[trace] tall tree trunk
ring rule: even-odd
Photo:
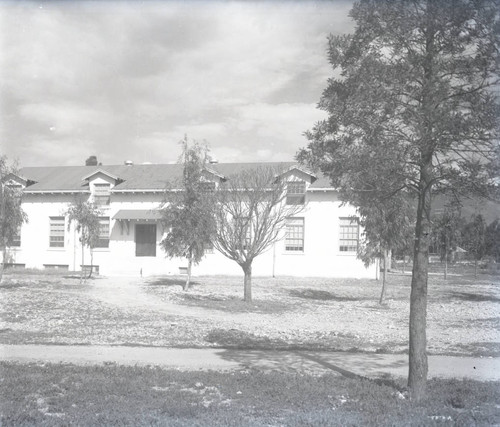
[[[0,282],[2,281],[5,263],[6,261],[6,239],[4,238],[5,234],[5,229],[4,231],[5,226],[4,221],[5,211],[4,188],[3,182],[0,182],[0,246],[2,254],[2,262],[0,268]]]
[[[447,256],[445,256],[445,264],[444,273],[444,277],[445,281],[447,279],[448,271],[448,263]]]
[[[477,278],[478,266],[478,262],[477,258],[475,258],[474,271],[474,278]]]
[[[421,167],[419,189],[417,213],[415,232],[414,259],[412,274],[410,304],[409,341],[409,368],[408,385],[411,398],[417,402],[425,396],[427,383],[428,363],[426,349],[426,320],[427,298],[428,266],[428,254],[430,226],[431,191],[432,169],[432,156],[425,156]]]
[[[384,268],[382,278],[382,288],[379,303],[381,305],[384,303],[386,291],[386,281],[387,261],[387,250],[384,249],[383,254],[383,264]]]
[[[252,269],[251,264],[244,264],[246,265],[242,265],[242,267],[244,274],[244,301],[247,302],[251,302],[252,300],[251,277],[252,273]]]
[[[447,235],[445,238],[445,262],[444,277],[445,281],[447,279],[448,269],[448,248]]]
[[[406,266],[406,255],[403,255],[403,266],[402,273],[405,274]]]
[[[186,291],[189,289],[191,277],[192,265],[192,253],[190,252],[189,251],[188,260],[187,275],[187,279],[185,284],[183,290]]]
[[[2,262],[0,265],[0,284],[1,282],[3,277],[4,267],[5,263],[6,251],[4,246],[3,245],[1,250],[2,258]]]

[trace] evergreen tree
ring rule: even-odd
[[[417,401],[425,395],[427,376],[426,332],[428,253],[431,224],[431,194],[447,189],[488,197],[499,164],[497,92],[492,88],[498,83],[499,45],[499,6],[490,0],[362,0],[354,5],[351,15],[356,25],[353,35],[330,36],[328,56],[335,73],[329,80],[318,106],[330,115],[306,134],[310,144],[298,154],[299,160],[323,171],[339,189],[342,198],[355,204],[363,193],[363,203],[374,203],[402,192],[410,192],[416,200],[415,239],[411,291],[409,337],[409,372],[408,381],[411,397]]]
[[[189,288],[191,278],[192,264],[198,264],[203,258],[207,249],[211,244],[214,233],[213,206],[214,206],[213,193],[216,184],[206,179],[207,155],[208,149],[196,142],[189,146],[187,136],[181,141],[182,147],[182,154],[180,159],[183,169],[182,182],[171,182],[167,187],[161,209],[163,226],[168,232],[160,244],[162,248],[169,257],[186,257],[188,262],[187,277],[184,290]]]

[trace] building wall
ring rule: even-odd
[[[284,240],[279,240],[268,250],[255,259],[252,272],[256,276],[307,276],[330,277],[364,277],[375,278],[375,266],[365,268],[357,258],[355,253],[343,253],[339,251],[339,218],[355,215],[355,209],[349,206],[342,206],[335,191],[308,191],[305,209],[295,216],[304,218],[304,251],[299,253],[286,252]],[[157,243],[155,257],[135,257],[135,229],[137,224],[152,222],[131,220],[127,221],[112,220],[113,216],[121,209],[146,210],[158,208],[162,198],[161,194],[141,193],[132,194],[112,194],[109,207],[103,207],[104,215],[110,217],[110,239],[109,248],[95,248],[94,253],[94,265],[98,265],[101,275],[119,275],[148,276],[162,274],[179,274],[180,268],[188,266],[185,259],[168,259],[158,245],[164,233],[160,223],[157,223]],[[71,195],[43,194],[42,195],[25,195],[23,199],[23,208],[28,216],[28,223],[23,225],[21,233],[21,247],[10,250],[12,258],[11,262],[25,264],[27,268],[42,268],[49,265],[65,265],[70,270],[80,270],[82,263],[82,249],[73,225],[67,229],[67,217],[64,244],[64,248],[49,248],[49,216],[63,216],[75,197]],[[200,264],[193,268],[193,275],[242,275],[242,270],[237,264],[215,251],[211,254],[207,254]],[[90,264],[90,251],[84,250],[85,264]]]

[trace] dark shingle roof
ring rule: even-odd
[[[167,182],[172,182],[182,177],[182,164],[148,164],[146,165],[130,165],[71,166],[49,167],[25,167],[20,170],[20,174],[35,183],[26,188],[26,192],[55,192],[88,191],[88,182],[82,179],[97,171],[104,171],[118,177],[122,181],[113,188],[116,192],[120,190],[129,191],[160,191],[164,189]],[[288,169],[296,166],[303,170],[296,162],[266,162],[264,163],[222,163],[210,164],[208,167],[222,176],[228,177],[242,171],[259,167],[273,167],[279,169]],[[331,188],[326,178],[316,175],[318,179],[312,184],[312,188]]]

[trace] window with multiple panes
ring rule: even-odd
[[[201,191],[206,192],[211,192],[215,191],[216,186],[215,182],[207,181],[204,181],[200,182],[200,187]]]
[[[10,244],[11,247],[20,247],[21,245],[21,227],[18,227],[15,233],[12,237]]]
[[[304,218],[287,218],[285,226],[285,250],[292,252],[300,252],[304,251]]]
[[[357,252],[358,247],[359,235],[359,223],[358,218],[339,218],[340,227],[339,232],[339,252]]]
[[[50,217],[50,222],[49,243],[49,247],[64,247],[65,227],[65,218],[62,216],[58,216],[56,217]]]
[[[105,206],[110,204],[110,184],[106,183],[97,183],[95,184],[94,185],[94,203],[97,205],[101,206]]]
[[[289,181],[287,185],[286,204],[291,205],[300,205],[305,204],[305,198],[306,186],[305,182],[301,181]]]
[[[205,254],[213,254],[214,252],[214,247],[212,242],[205,242],[204,245],[204,250]]]
[[[99,220],[99,237],[98,241],[96,245],[97,248],[107,248],[109,247],[110,225],[110,221],[109,217],[100,217]]]
[[[234,219],[235,223],[235,233],[237,238],[239,238],[242,244],[242,249],[247,249],[251,242],[251,223],[249,217],[238,217]]]
[[[156,257],[156,224],[135,224],[135,232],[136,254],[137,257]]]

